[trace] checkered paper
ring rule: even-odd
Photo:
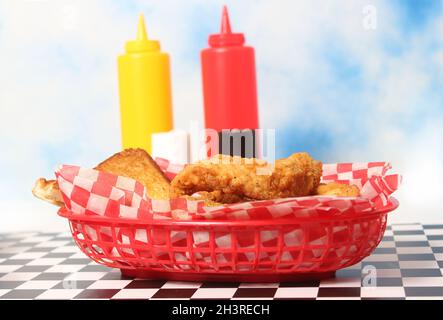
[[[308,230],[304,227],[283,228],[279,226],[274,229],[234,232],[230,230],[194,230],[189,238],[189,230],[178,229],[167,232],[163,229],[94,227],[80,223],[72,223],[73,231],[92,241],[116,242],[114,247],[100,248],[106,258],[97,261],[114,266],[127,266],[129,260],[130,267],[161,270],[226,271],[254,271],[258,268],[286,272],[318,271],[320,267],[328,265],[328,271],[349,265],[370,254],[381,238],[386,222],[386,216],[377,216],[368,221],[329,224],[311,223]],[[344,217],[366,213],[371,213],[387,204],[389,195],[397,189],[401,178],[397,175],[385,175],[391,165],[381,162],[376,163],[332,164],[323,165],[323,182],[337,181],[354,184],[360,187],[362,196],[358,198],[344,198],[316,196],[247,202],[212,208],[204,206],[204,202],[178,199],[168,201],[150,199],[142,184],[134,180],[95,170],[66,165],[61,166],[55,173],[67,208],[73,216],[90,215],[135,219],[145,221],[178,217],[193,220],[258,220],[292,218],[321,218],[340,215]],[[183,167],[158,158],[157,163],[169,178],[173,178]],[[154,253],[150,249],[152,245],[165,247],[164,251],[158,250]],[[146,250],[134,250],[133,246],[138,248],[146,246]],[[275,250],[261,250],[262,247],[275,248]],[[308,250],[299,249],[307,246],[313,248]],[[215,253],[216,248],[224,251]],[[228,248],[236,248],[234,253]],[[139,257],[135,263],[133,257]],[[191,255],[188,248],[193,248]]]
[[[389,163],[381,162],[357,163],[324,164],[322,182],[337,182],[357,185],[361,191],[361,197],[355,198],[341,198],[326,196],[314,196],[245,202],[214,207],[205,207],[204,201],[184,199],[160,200],[150,199],[143,185],[132,179],[92,169],[88,169],[70,165],[63,165],[55,172],[66,207],[75,214],[95,215],[139,219],[164,219],[176,217],[188,218],[193,220],[212,219],[224,219],[245,220],[302,217],[328,214],[332,215],[367,212],[371,212],[388,204],[389,197],[398,187],[402,179],[398,174],[390,175],[385,175],[391,167]],[[182,165],[173,164],[164,159],[156,159],[157,163],[171,180],[182,169]]]

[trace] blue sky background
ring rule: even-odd
[[[283,0],[269,1],[249,0],[239,1],[167,0],[161,1],[75,0],[0,0],[0,171],[0,208],[6,218],[0,229],[61,228],[65,222],[57,218],[52,207],[33,198],[29,190],[38,176],[51,177],[56,166],[64,162],[91,166],[120,149],[116,58],[123,50],[125,42],[135,36],[138,13],[144,12],[149,36],[161,41],[162,49],[171,54],[175,124],[177,128],[188,129],[192,121],[202,121],[202,100],[199,53],[207,44],[207,36],[219,30],[221,6],[225,3],[229,6],[233,30],[245,33],[248,44],[256,48],[260,117],[261,128],[276,128],[276,155],[281,158],[297,151],[307,151],[325,162],[386,160],[392,162],[396,170],[404,175],[405,183],[398,195],[402,207],[391,217],[395,221],[442,221],[439,198],[443,176],[443,154],[440,150],[443,136],[443,2],[436,0],[356,1],[297,1]],[[365,9],[368,5],[376,9],[376,29],[364,29]]]

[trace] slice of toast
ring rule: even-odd
[[[161,170],[156,163],[146,151],[142,149],[127,149],[110,157],[95,167],[96,170],[107,172],[117,175],[128,177],[137,180],[145,186],[149,197],[156,199],[169,199],[169,194],[170,182]],[[54,180],[48,180],[41,178],[36,181],[32,193],[38,198],[56,205],[63,206],[63,202],[57,182]]]
[[[127,149],[112,156],[95,167],[97,170],[127,177],[137,180],[145,186],[149,197],[155,199],[169,199],[169,195],[170,181],[161,170],[157,164],[145,150],[141,149]]]

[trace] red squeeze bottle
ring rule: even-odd
[[[258,129],[258,117],[256,79],[254,48],[244,45],[246,39],[242,33],[232,33],[227,9],[225,5],[223,11],[220,34],[209,35],[209,48],[202,50],[201,56],[203,85],[205,128],[214,129],[219,132],[225,129]]]

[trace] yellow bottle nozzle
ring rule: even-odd
[[[160,51],[160,43],[155,40],[150,40],[148,39],[145,25],[144,16],[143,14],[140,14],[138,23],[136,40],[132,40],[127,42],[125,47],[127,52],[133,52],[156,51]]]
[[[145,25],[144,16],[143,14],[140,14],[138,23],[137,34],[137,41],[147,41],[148,39]]]

